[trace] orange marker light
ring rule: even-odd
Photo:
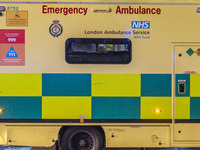
[[[160,113],[162,111],[159,109],[155,109],[156,114],[157,113]]]
[[[84,123],[84,119],[80,119],[80,123]]]
[[[0,113],[2,113],[4,111],[1,107],[0,109]]]

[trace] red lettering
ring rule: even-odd
[[[71,8],[70,7],[68,11],[70,15],[71,14],[73,13],[73,9]]]
[[[116,11],[115,13],[118,14],[161,14],[161,9],[159,8],[144,8],[141,6],[139,6],[135,8],[130,6],[125,8],[120,8],[120,6],[117,6]]]
[[[146,8],[145,14],[151,14],[151,10],[152,11],[150,8]]]
[[[83,13],[83,9],[81,8],[79,8],[79,14],[82,14]],[[82,11],[81,12],[81,10],[82,10]]]
[[[62,13],[63,12],[63,8],[60,8],[60,13]]]
[[[122,14],[128,14],[128,8],[122,8]]]
[[[130,6],[129,7],[129,14],[133,14],[134,12],[133,8]]]
[[[84,14],[85,16],[87,13],[88,8],[83,8]]]
[[[139,6],[138,13],[139,14],[141,14],[141,6]]]
[[[154,14],[156,13],[156,9],[154,8],[152,8],[151,13]]]
[[[48,13],[53,13],[53,15],[55,11],[53,7],[49,8],[48,9]]]
[[[63,9],[64,15],[67,15],[68,13],[68,9],[66,8]]]
[[[87,13],[88,8],[76,7],[72,8],[74,7],[49,7],[46,5],[42,5],[42,13],[52,14],[56,13],[57,14],[61,14],[65,15],[72,14],[81,14],[86,15]]]
[[[79,13],[79,9],[78,8],[74,8],[74,13],[77,14]]]
[[[42,9],[42,13],[48,13],[46,12],[44,11],[48,9],[46,9],[47,5],[43,5]]]
[[[161,14],[161,9],[159,8],[157,8],[157,14]]]
[[[60,12],[59,8],[56,8],[55,11],[56,14],[59,14],[59,10]]]
[[[120,6],[117,6],[116,13],[117,15],[117,13],[121,14]]]
[[[142,9],[141,13],[144,14],[148,14],[145,12],[145,8],[142,8]]]

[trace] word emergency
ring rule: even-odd
[[[42,13],[47,14],[61,14],[65,15],[72,14],[81,14],[86,15],[87,13],[88,8],[84,8],[80,7],[81,8],[73,7],[75,8],[69,7],[70,8],[66,7],[48,7],[47,5],[43,5],[42,8]]]

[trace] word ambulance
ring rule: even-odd
[[[116,14],[156,14],[160,15],[161,13],[161,8],[144,8],[141,6],[137,7],[139,8],[134,8],[130,6],[125,8],[120,8],[122,7],[118,6],[117,5]]]

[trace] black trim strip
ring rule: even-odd
[[[177,119],[176,118],[175,123],[200,123],[200,119]]]
[[[85,118],[84,123],[172,123],[172,120],[170,119],[86,119]],[[80,120],[78,119],[0,119],[0,123],[80,123]]]

